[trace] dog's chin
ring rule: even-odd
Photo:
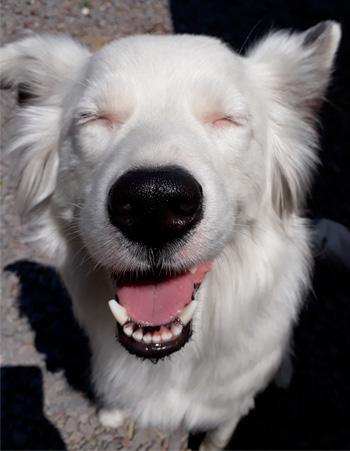
[[[206,274],[211,269],[211,262],[205,262],[190,270],[170,275],[159,272],[154,272],[138,276],[129,274],[121,276],[115,273],[112,276],[115,284],[116,294],[116,299],[109,301],[111,311],[117,322],[117,337],[122,346],[133,355],[146,359],[150,359],[153,363],[180,350],[190,339],[192,332],[192,319],[197,306],[195,295]]]
[[[182,348],[188,341],[192,333],[191,328],[192,320],[186,326],[181,328],[181,332],[178,336],[167,341],[161,341],[158,343],[146,343],[142,341],[137,341],[132,337],[128,337],[124,332],[122,327],[117,322],[117,333],[119,341],[129,353],[142,358],[151,360],[153,363],[157,363],[159,359],[169,356]],[[159,332],[161,328],[159,325],[155,327],[147,327],[145,333],[153,334],[155,332]]]

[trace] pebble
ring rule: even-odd
[[[77,423],[73,417],[69,417],[64,426],[66,431],[69,432],[73,432],[77,430]]]
[[[94,433],[94,429],[89,423],[85,422],[81,422],[81,419],[80,421],[79,430],[86,436],[90,436]]]
[[[90,9],[86,7],[84,7],[83,9],[82,7],[81,14],[84,16],[88,16],[90,13]]]

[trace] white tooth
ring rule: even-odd
[[[161,333],[161,337],[164,342],[168,341],[172,338],[172,334],[168,328],[164,327],[162,327],[160,331]]]
[[[139,342],[142,341],[143,337],[143,329],[141,328],[137,330],[132,334],[132,336],[135,340]]]
[[[161,337],[159,332],[154,332],[152,338],[152,342],[155,343],[159,343],[161,341]]]
[[[198,268],[198,266],[191,268],[190,271],[193,275],[197,270]]]
[[[123,327],[123,329],[124,333],[129,337],[131,337],[134,331],[134,325],[133,323],[129,323],[127,324]]]
[[[199,302],[194,300],[189,304],[182,310],[178,316],[182,323],[184,327],[185,326],[189,323],[193,316],[193,315],[198,303]]]
[[[119,324],[122,326],[126,323],[129,318],[128,317],[126,309],[123,307],[113,299],[108,302],[111,311],[113,315]]]
[[[171,328],[172,335],[175,337],[179,336],[181,333],[183,329],[183,327],[182,325],[177,323],[178,324],[173,324]]]
[[[143,337],[143,341],[148,344],[152,342],[152,334],[150,332],[146,333]]]

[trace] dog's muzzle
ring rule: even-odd
[[[206,272],[210,270],[210,262],[205,262],[180,273],[168,274],[154,269],[143,275],[112,273],[116,288],[116,300],[110,301],[110,308],[118,323],[118,335],[120,343],[131,353],[155,361],[176,351],[186,344],[191,334],[191,320],[197,304],[194,298],[194,294],[203,280]],[[180,245],[184,244],[202,218],[203,214],[203,192],[200,184],[189,172],[179,167],[169,167],[137,169],[126,172],[111,187],[108,197],[108,212],[111,223],[131,242],[140,245],[154,255],[156,252],[177,241]]]

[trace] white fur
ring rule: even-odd
[[[267,385],[275,373],[288,346],[292,325],[297,319],[303,295],[309,284],[310,258],[308,225],[300,215],[316,156],[315,113],[328,83],[340,34],[339,24],[327,22],[304,33],[271,33],[244,57],[237,55],[217,39],[197,36],[134,36],[113,42],[92,55],[67,37],[47,35],[27,39],[5,46],[1,51],[2,85],[7,88],[26,83],[30,97],[19,113],[15,139],[10,147],[19,175],[19,205],[23,212],[31,211],[42,227],[38,235],[47,238],[58,259],[58,267],[72,298],[75,314],[89,335],[93,353],[93,378],[96,391],[105,409],[130,409],[134,418],[145,425],[176,429],[181,423],[190,430],[211,429],[202,448],[223,447],[238,421],[254,404],[254,396]],[[109,312],[107,302],[115,294],[108,275],[111,270],[142,271],[152,265],[152,257],[135,243],[128,242],[109,222],[106,205],[108,191],[117,178],[133,167],[170,165],[185,167],[202,185],[204,196],[204,217],[191,237],[183,246],[174,247],[172,255],[163,255],[160,262],[165,268],[188,269],[198,263],[213,259],[213,266],[198,292],[199,306],[195,314],[193,338],[179,351],[157,364],[136,359],[115,341],[115,321]],[[102,416],[117,424],[124,416],[119,412],[109,414],[104,410]]]

